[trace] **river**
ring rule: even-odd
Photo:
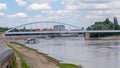
[[[63,63],[71,63],[79,65],[82,65],[83,67],[84,68],[120,68],[120,40],[93,40],[85,41],[83,37],[70,37],[68,38],[60,38],[44,39],[39,39],[40,43],[38,44],[26,44],[26,46],[36,49],[41,52],[48,54],[48,55],[53,57],[59,60]]]

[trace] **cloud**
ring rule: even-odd
[[[27,17],[27,14],[22,12],[18,12],[18,13],[10,15],[8,15],[8,18],[22,18]]]
[[[49,10],[53,8],[47,3],[43,3],[41,4],[37,3],[33,3],[26,8],[29,10]]]
[[[97,19],[104,18],[104,16],[92,15],[87,15],[86,18],[93,19]]]
[[[3,24],[8,18],[9,24],[11,20],[11,25],[13,25],[13,22],[20,22],[15,24],[17,25],[20,24],[24,24],[24,22],[28,22],[29,20],[29,22],[38,21],[46,21],[44,20],[53,21],[64,22],[70,24],[77,25],[81,27],[87,27],[87,26],[92,24],[97,21],[101,21],[108,17],[108,18],[112,19],[115,15],[118,19],[119,22],[120,20],[120,0],[59,0],[61,1],[57,0],[16,0],[16,2],[17,2],[19,6],[25,6],[19,9],[23,10],[21,9],[23,8],[24,12],[20,12],[9,15],[5,14],[2,12],[0,12],[0,16],[1,16],[0,20],[4,21]],[[32,13],[34,13],[29,15],[31,16],[27,16],[26,12]],[[30,10],[38,10],[36,11],[28,11]],[[2,10],[6,10],[4,9],[2,8]],[[10,11],[14,11],[12,10],[10,9]],[[26,8],[27,10],[24,9]]]
[[[41,15],[38,15],[34,17],[29,19],[29,21],[55,21],[62,22],[70,24],[78,24],[81,19],[80,15],[79,15],[76,13],[72,11],[64,10],[52,10],[50,11],[41,11]]]
[[[87,3],[106,3],[114,1],[112,0],[78,0],[78,2]]]
[[[24,0],[31,3],[44,3],[55,2],[57,0]]]
[[[73,14],[73,12],[72,11],[64,10],[55,10],[57,11],[53,10],[49,11],[51,10],[47,11],[41,11],[42,14],[51,15],[51,16],[54,15],[66,15]]]
[[[26,1],[22,0],[16,0],[16,2],[17,2],[19,6],[27,6],[28,5]]]
[[[62,4],[65,5],[65,9],[69,9],[78,10],[87,10],[85,9],[92,10],[96,10],[100,9],[98,10],[109,9],[120,9],[120,1],[118,0],[105,0],[107,1],[102,0],[98,1],[99,0],[70,0],[72,1],[68,0],[63,0]]]
[[[65,8],[67,10],[71,10],[71,11],[79,9],[80,8],[76,5],[66,5]]]
[[[3,16],[6,15],[2,12],[0,12],[0,16]]]
[[[108,17],[113,17],[117,15],[117,16],[120,15],[120,10],[118,9],[116,10],[96,10],[88,11],[84,11],[84,15],[93,15],[94,16],[95,15]]]
[[[7,9],[7,5],[3,3],[0,3],[0,10],[6,10]]]

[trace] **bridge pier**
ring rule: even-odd
[[[90,38],[90,34],[91,33],[87,32],[85,34],[85,40],[89,40]]]

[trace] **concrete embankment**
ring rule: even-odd
[[[4,50],[1,54],[0,52],[0,68],[10,68],[12,64],[13,58],[13,54],[12,49],[6,49],[8,50]]]
[[[0,68],[11,68],[13,61],[13,51],[10,47],[9,49],[5,44],[4,45],[2,40],[1,39],[0,42]]]

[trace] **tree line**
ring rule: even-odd
[[[120,25],[112,22],[108,19],[110,18],[106,18],[104,21],[100,22],[96,22],[92,25],[87,28],[87,30],[120,30]],[[120,35],[120,33],[91,33],[90,36],[93,37],[103,37],[107,36]]]
[[[4,32],[9,29],[11,28],[5,27],[0,27],[0,32]]]

